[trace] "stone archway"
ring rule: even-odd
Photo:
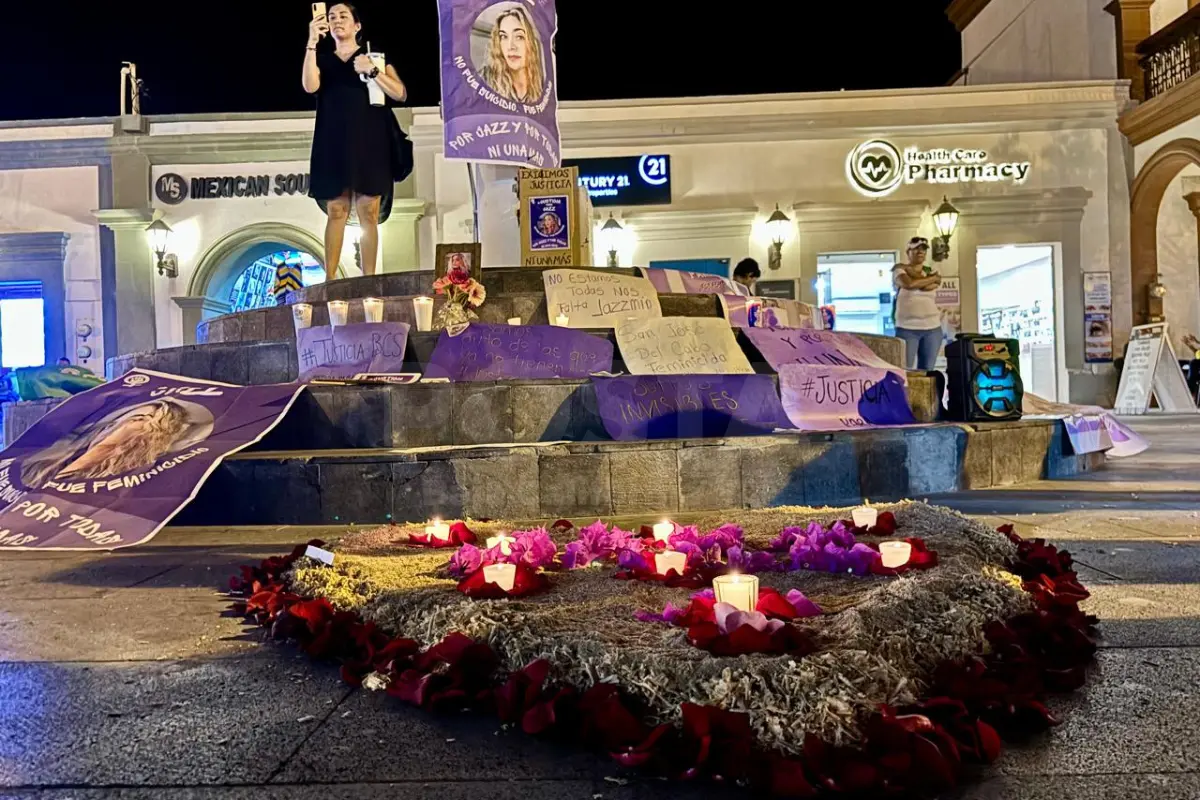
[[[1145,324],[1153,318],[1163,317],[1162,299],[1149,297],[1149,289],[1159,271],[1157,230],[1160,208],[1167,188],[1185,167],[1191,164],[1200,165],[1200,140],[1182,137],[1164,145],[1147,160],[1139,171],[1131,190],[1131,296],[1134,306],[1134,324]]]
[[[321,260],[323,252],[323,242],[304,229],[285,223],[258,223],[229,233],[210,246],[200,258],[190,280],[187,295],[191,297],[207,297],[218,301],[226,296],[244,265],[277,250],[284,249],[301,250]]]

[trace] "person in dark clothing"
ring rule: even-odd
[[[752,295],[754,294],[754,287],[756,283],[761,276],[761,272],[758,264],[754,259],[746,258],[736,265],[733,276],[734,281],[747,287]]]
[[[390,207],[394,184],[404,179],[411,170],[411,148],[393,113],[386,105],[375,106],[370,103],[368,82],[373,82],[391,101],[402,102],[407,98],[407,88],[391,64],[380,68],[359,43],[362,26],[358,12],[350,2],[331,4],[326,15],[312,20],[303,68],[303,88],[318,99],[310,168],[310,195],[322,206],[328,217],[325,234],[325,268],[328,281],[336,275],[352,202],[362,231],[360,243],[364,273],[375,274],[378,250],[378,225]],[[327,33],[331,36],[333,46],[320,46]]]

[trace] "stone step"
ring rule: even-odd
[[[1060,421],[1033,420],[1015,423],[966,426],[949,424],[838,433],[795,433],[732,439],[678,440],[627,443],[605,442],[549,443],[503,447],[244,452],[225,460],[174,523],[183,525],[380,524],[390,521],[417,522],[436,516],[514,519],[652,514],[793,505],[850,505],[866,497],[881,501],[1069,476],[1101,467],[1104,454],[1073,455]]]

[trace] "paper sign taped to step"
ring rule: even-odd
[[[547,313],[550,322],[561,327],[580,328],[612,328],[631,319],[660,318],[662,314],[657,291],[648,279],[611,272],[567,269],[553,269],[542,272],[547,302]]]
[[[334,327],[324,325],[297,330],[297,351],[300,382],[327,379],[351,379],[360,374],[382,375],[404,373],[405,354],[410,325],[400,322],[358,323]]]
[[[722,318],[684,317],[670,317],[626,322],[616,327],[616,338],[628,373],[639,375],[753,374],[754,370],[740,348],[730,325]]]

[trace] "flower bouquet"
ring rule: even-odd
[[[482,283],[471,278],[467,270],[460,268],[453,268],[444,276],[436,280],[433,286],[436,294],[446,298],[436,315],[435,328],[441,330],[465,324],[478,318],[474,310],[481,306],[487,298],[486,290]]]

